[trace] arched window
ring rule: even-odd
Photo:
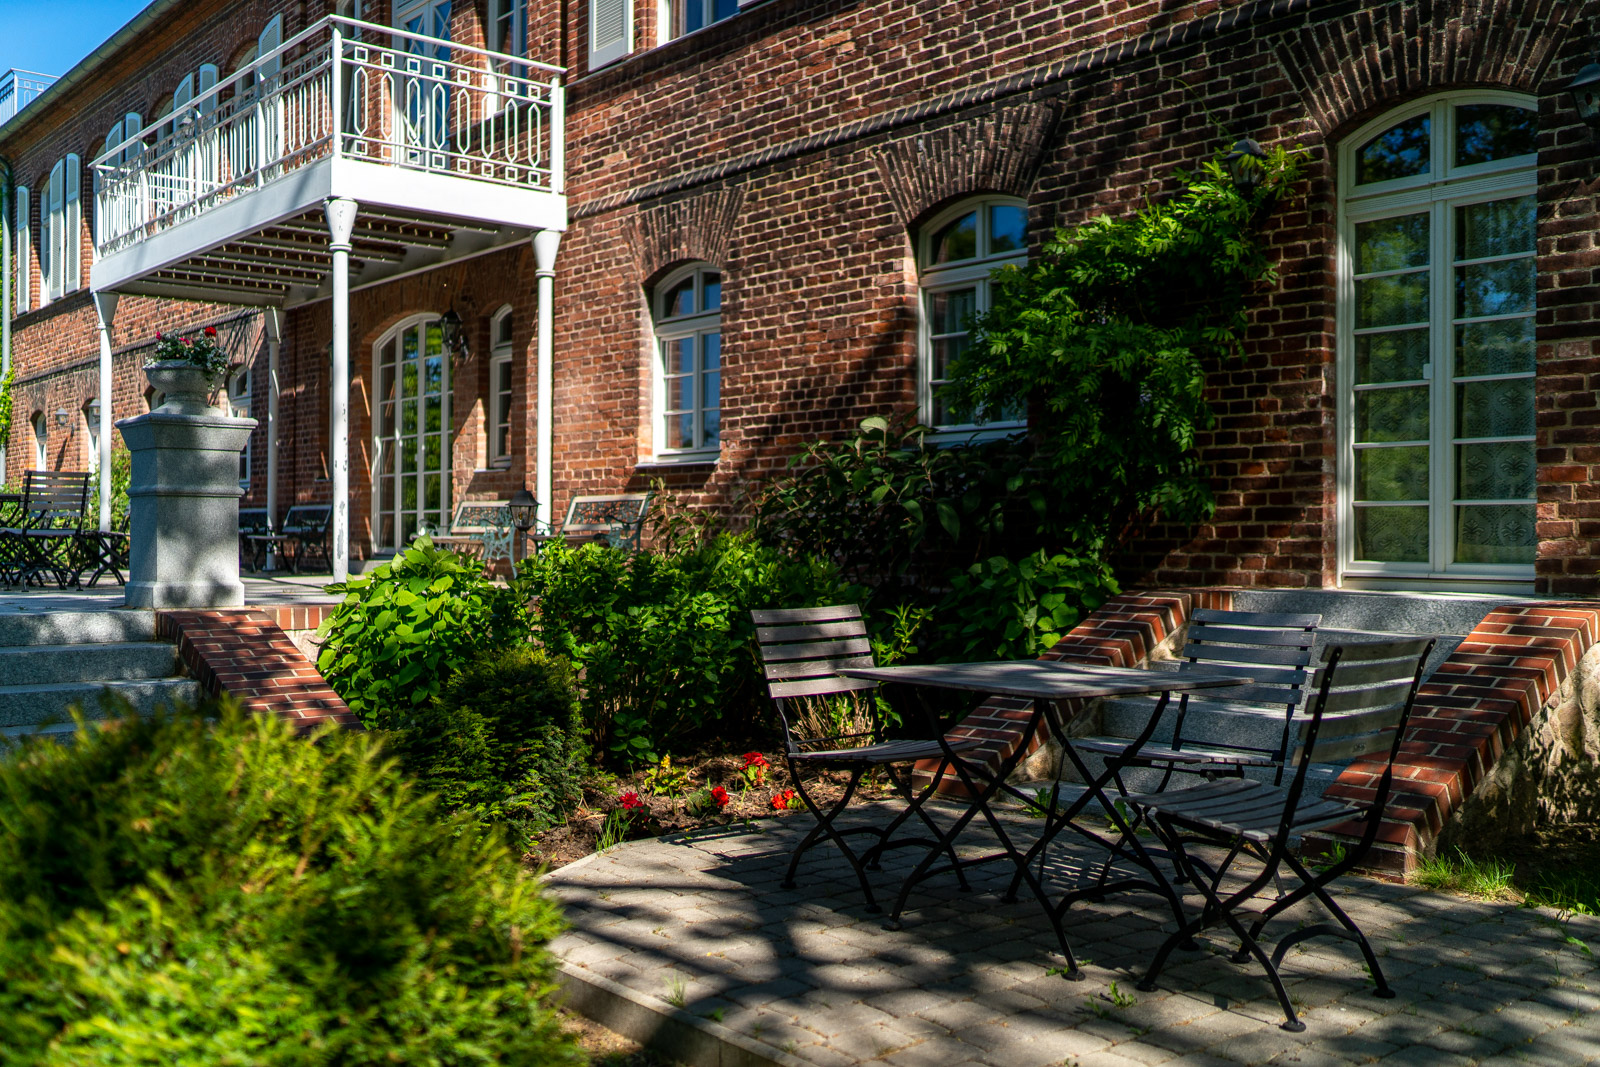
[[[47,423],[43,411],[36,411],[31,418],[31,423],[34,439],[34,462],[33,469],[40,470],[48,470],[48,450]]]
[[[81,412],[86,430],[85,442],[86,456],[85,468],[92,473],[98,473],[100,456],[99,441],[99,418],[100,406],[97,398],[91,398],[84,403]]]
[[[1505,93],[1473,91],[1409,106],[1364,127],[1342,145],[1340,161],[1341,265],[1339,396],[1342,573],[1356,582],[1441,580],[1464,586],[1531,581],[1535,554],[1535,259],[1537,110],[1534,100]]]
[[[508,467],[511,463],[511,435],[513,384],[513,320],[511,308],[507,307],[500,310],[491,321],[491,354],[489,362],[489,393],[487,408],[488,463],[494,467]]]
[[[81,163],[77,154],[69,154],[52,168],[46,188],[46,194],[41,213],[40,271],[44,289],[40,304],[59,298],[80,287],[81,261],[80,231],[81,221],[80,182],[81,178]]]
[[[973,316],[990,309],[990,273],[999,266],[1026,263],[1027,206],[1022,200],[1005,197],[981,197],[961,202],[935,216],[918,233],[917,250],[921,296],[921,326],[918,394],[921,421],[935,429],[958,431],[1013,429],[1023,424],[1024,412],[1020,409],[1001,412],[980,426],[957,421],[937,395],[938,388],[948,380],[949,367],[968,349]]]
[[[720,375],[721,275],[719,269],[708,263],[694,263],[672,272],[655,288],[654,315],[657,357],[656,381],[655,453],[661,457],[691,457],[713,455],[720,449]]]
[[[105,163],[126,163],[139,155],[144,145],[138,141],[128,141],[139,133],[142,127],[140,115],[135,112],[129,112],[118,122],[113,124],[107,134],[102,151],[103,155],[117,151],[115,156],[106,155]]]
[[[373,527],[377,551],[397,550],[407,545],[423,523],[447,528],[451,514],[451,368],[438,315],[428,313],[409,317],[384,334],[374,346],[373,356],[376,408],[373,421]]]
[[[228,382],[228,397],[230,414],[243,419],[251,417],[252,377],[249,365],[245,364]],[[251,483],[251,465],[255,433],[253,431],[246,440],[245,448],[241,451],[239,465],[239,482],[241,489],[248,491]]]

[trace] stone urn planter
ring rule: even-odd
[[[163,403],[155,410],[171,414],[200,415],[215,415],[223,412],[210,403],[210,397],[220,383],[205,368],[184,360],[166,360],[147,363],[144,368],[147,379],[153,388],[164,395]]]

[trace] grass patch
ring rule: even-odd
[[[1515,868],[1513,863],[1499,858],[1475,859],[1457,848],[1453,856],[1442,856],[1423,860],[1409,880],[1414,884],[1428,889],[1490,900],[1508,899],[1512,896],[1511,883]]]

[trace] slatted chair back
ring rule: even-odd
[[[1223,699],[1228,709],[1282,716],[1283,726],[1275,748],[1205,739],[1206,747],[1270,758],[1281,765],[1289,747],[1294,717],[1306,698],[1316,632],[1322,621],[1319,614],[1268,613],[1198,609],[1191,618],[1179,670],[1192,666],[1234,671],[1251,679],[1251,684],[1227,689]],[[1186,741],[1184,727],[1190,699],[1187,694],[1181,698],[1175,724],[1174,747],[1181,749]]]
[[[80,532],[88,506],[91,473],[42,470],[28,470],[24,476],[24,497],[21,508],[24,529],[63,529]]]
[[[836,672],[845,667],[871,667],[875,665],[861,612],[856,604],[816,608],[759,610],[751,611],[769,693],[778,709],[788,750],[817,738],[795,739],[791,730],[789,711],[795,701],[831,696],[876,688],[877,682],[844,678]]]
[[[1311,714],[1297,722],[1295,760],[1298,764],[1343,762],[1388,753],[1392,760],[1407,720],[1426,659],[1437,639],[1428,636],[1369,643],[1332,645],[1322,652],[1325,674],[1312,703]]]

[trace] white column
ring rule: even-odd
[[[331,424],[329,455],[332,485],[332,574],[334,582],[345,582],[348,576],[350,518],[349,495],[349,293],[348,264],[352,233],[358,204],[349,198],[330,197],[325,202],[325,214],[330,233],[330,250],[332,254],[332,355],[330,372]]]
[[[552,519],[553,449],[553,296],[554,262],[562,233],[554,230],[541,230],[534,235],[533,242],[536,264],[538,314],[536,339],[537,383],[536,417],[537,425],[536,497],[538,503],[537,520],[547,528]]]
[[[112,385],[112,348],[111,329],[118,303],[119,293],[97,291],[92,294],[97,318],[99,341],[99,377],[98,386],[99,408],[98,425],[99,467],[99,504],[98,529],[103,533],[111,530],[112,495],[112,434],[113,412]]]
[[[268,354],[267,383],[267,412],[265,432],[267,459],[266,509],[269,524],[276,533],[278,518],[279,456],[278,434],[280,394],[279,365],[284,314],[282,310],[268,307],[262,314]],[[268,565],[275,570],[276,560],[270,559]]]

